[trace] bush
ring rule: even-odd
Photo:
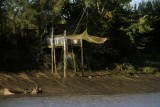
[[[156,72],[155,76],[159,78],[160,78],[160,72]]]
[[[128,74],[126,75],[131,74],[132,74],[136,72],[136,70],[134,66],[128,63],[123,63],[121,64],[117,64],[115,69],[116,73],[124,74]]]
[[[152,74],[157,72],[158,70],[158,68],[152,67],[143,67],[142,70],[143,73],[147,73]]]

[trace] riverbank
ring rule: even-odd
[[[60,72],[58,76],[54,74],[53,76],[49,71],[41,72],[43,71],[33,71],[31,72],[27,71],[29,72],[9,73],[0,72],[0,90],[7,89],[11,92],[17,94],[37,94],[39,91],[35,92],[36,93],[26,92],[28,91],[36,89],[40,89],[40,93],[41,92],[45,94],[52,95],[57,95],[78,94],[106,94],[133,93],[137,93],[156,92],[160,92],[160,78],[152,74],[138,74],[130,76],[118,75],[108,74],[110,73],[104,72],[85,72],[83,77],[82,78],[81,73],[69,73],[66,79],[64,79],[62,74]],[[1,90],[1,94],[2,96],[2,92]]]

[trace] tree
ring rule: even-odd
[[[149,45],[153,48],[158,48],[159,44],[158,40],[160,40],[159,36],[158,36],[160,32],[159,32],[158,28],[159,30],[160,16],[160,12],[159,14],[160,6],[160,1],[158,0],[152,0],[154,1],[143,2],[139,4],[138,10],[137,10],[139,14],[145,16],[143,15],[148,15],[148,19],[150,22],[151,27],[155,30],[152,30],[149,34],[148,32],[148,37],[149,37],[151,38],[149,43],[147,44]]]
[[[47,0],[4,0],[0,2],[1,9],[0,12],[1,17],[0,18],[1,22],[0,23],[0,29],[1,33],[0,38],[0,48],[1,54],[0,56],[2,61],[1,62],[3,67],[6,66],[6,68],[11,68],[11,70],[13,66],[17,68],[38,68],[44,64],[46,60],[44,59],[45,55],[43,51],[44,47],[43,49],[42,38],[41,38],[43,31],[43,29],[46,29],[49,24],[58,23],[60,23],[57,21],[61,20],[61,8],[63,8],[63,4],[67,1],[65,0],[58,1],[56,0],[53,1]],[[12,67],[10,66],[13,65]]]
[[[132,24],[128,27],[124,29],[122,27],[122,30],[124,30],[130,38],[131,42],[136,45],[141,44],[145,45],[144,44],[143,42],[142,44],[142,41],[136,41],[137,38],[140,38],[141,34],[147,33],[152,31],[154,29],[152,28],[151,27],[151,26],[147,17],[149,16],[142,16],[144,17],[140,17],[138,21],[133,23],[130,23]],[[141,43],[138,43],[136,42],[140,42]]]

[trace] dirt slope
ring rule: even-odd
[[[125,93],[129,93],[150,92],[160,92],[160,78],[156,77],[153,75],[146,75],[126,76],[120,76],[110,75],[106,73],[101,72],[91,73],[93,72],[87,73],[86,72],[84,77],[82,77],[80,73],[75,74],[71,73],[68,75],[67,79],[64,79],[59,73],[59,77],[49,74],[51,73],[47,71],[45,72],[23,72],[15,74],[13,73],[0,73],[0,90],[6,88],[15,93],[24,93],[25,90],[34,89],[37,87],[41,88],[43,93],[50,94],[61,94],[59,95],[68,94],[110,94]]]

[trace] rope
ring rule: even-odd
[[[92,18],[90,18],[94,25],[99,29],[100,29],[102,28],[98,26],[96,22],[95,22],[91,16],[88,16]]]
[[[74,35],[79,27],[79,26],[81,22],[85,12],[86,12],[87,6],[84,10],[82,15],[79,21],[73,34]]]
[[[87,10],[87,14],[86,12],[87,16],[86,14],[87,21],[86,26],[87,29],[88,23],[88,8]]]
[[[70,32],[72,28],[76,22],[77,22],[83,11],[78,15],[78,16],[72,25],[69,29]]]

